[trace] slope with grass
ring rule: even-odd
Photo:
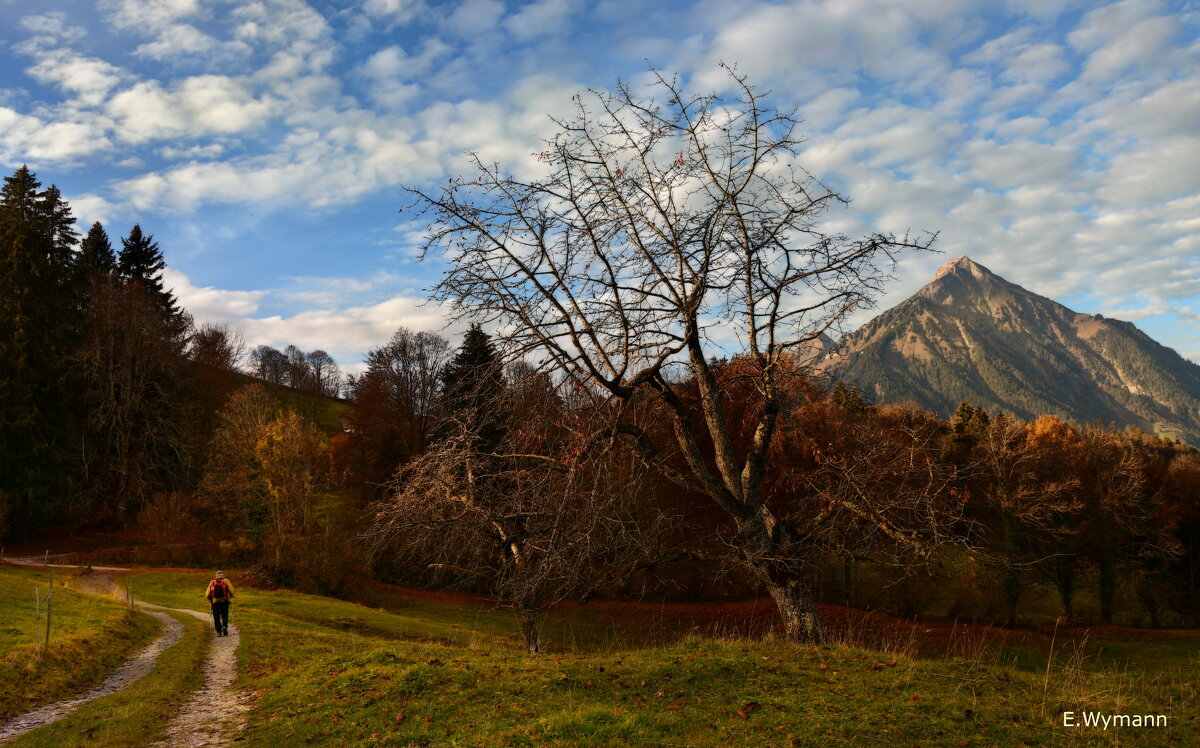
[[[208,647],[207,627],[201,622],[188,616],[171,614],[183,626],[183,634],[179,642],[164,652],[148,675],[127,688],[89,703],[59,721],[24,735],[9,745],[13,748],[74,748],[83,745],[111,748],[135,748],[150,745],[166,737],[168,726],[188,699],[202,684],[201,674]]]
[[[126,606],[112,599],[81,593],[65,586],[69,574],[56,569],[49,648],[44,658],[39,655],[45,639],[45,598],[50,577],[46,571],[0,565],[0,682],[6,685],[0,692],[0,723],[18,714],[96,686],[113,670],[156,636],[160,625],[150,617],[130,612]]]
[[[1002,653],[969,658],[919,658],[846,646],[800,647],[768,639],[711,639],[692,634],[661,645],[637,646],[638,624],[624,638],[605,633],[605,621],[566,609],[554,624],[557,648],[541,658],[523,655],[509,616],[482,607],[479,600],[380,592],[370,608],[342,601],[242,586],[234,615],[242,631],[238,688],[260,695],[243,740],[250,745],[772,745],[833,743],[900,745],[1131,745],[1200,744],[1200,662],[1195,635],[1147,633],[1137,648],[1106,640],[1089,644],[1080,637],[1013,660]],[[202,609],[203,575],[142,571],[133,578],[140,597],[166,605]],[[1168,715],[1168,727],[1141,729],[1063,728],[1063,711]],[[1126,661],[1144,659],[1154,665],[1138,669]],[[1121,638],[1128,632],[1112,630],[1104,636]],[[1098,653],[1116,646],[1119,656]]]

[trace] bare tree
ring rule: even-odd
[[[1001,570],[1002,593],[1008,623],[1015,623],[1021,596],[1030,582],[1026,573],[1038,564],[1054,558],[1057,551],[1054,541],[1064,530],[1055,519],[1079,511],[1078,479],[1064,470],[1056,479],[1049,479],[1038,471],[1042,454],[1029,437],[1029,426],[1003,414],[997,414],[989,422],[978,445],[974,467],[982,481],[982,504],[995,514],[994,540]]]
[[[339,396],[342,386],[342,377],[340,368],[334,359],[325,350],[317,349],[306,354],[305,361],[311,376],[311,384],[315,391],[332,398]]]
[[[513,177],[475,157],[476,176],[453,180],[439,192],[410,191],[433,225],[424,253],[445,253],[449,269],[435,290],[435,298],[452,302],[459,316],[498,325],[513,355],[533,358],[619,403],[649,397],[660,403],[671,427],[664,439],[625,421],[614,427],[645,460],[681,487],[705,494],[734,520],[738,560],[776,600],[788,638],[809,642],[823,638],[811,591],[795,558],[783,552],[797,540],[763,499],[763,476],[780,413],[783,362],[870,301],[882,287],[897,250],[927,248],[932,240],[878,234],[858,239],[821,231],[817,219],[842,198],[794,163],[799,142],[794,116],[769,108],[763,95],[732,72],[733,97],[686,94],[677,81],[657,75],[647,100],[626,84],[578,98],[575,114],[540,154],[547,176],[530,181]],[[750,363],[760,407],[748,441],[736,444],[711,363],[720,343],[736,342]],[[699,388],[699,403],[685,401],[667,367],[680,365]]]
[[[478,413],[473,409],[450,415],[441,426],[446,435],[396,473],[392,496],[376,504],[370,539],[376,549],[398,547],[411,558],[435,568],[485,578],[501,604],[516,610],[526,651],[535,655],[543,650],[541,619],[547,608],[568,597],[586,595],[619,578],[652,555],[654,526],[636,523],[625,507],[639,478],[639,462],[611,436],[590,427],[594,420],[585,413],[568,413],[535,376],[520,384],[527,391],[514,393],[499,444],[490,445],[478,437]]]
[[[254,375],[263,381],[274,384],[283,384],[288,381],[289,373],[289,364],[287,356],[274,347],[264,345],[260,345],[252,353]]]
[[[193,361],[226,371],[239,371],[247,353],[247,345],[243,335],[229,324],[206,323],[193,333],[189,342],[188,355]]]

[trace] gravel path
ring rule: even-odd
[[[245,714],[253,704],[253,694],[237,693],[231,687],[237,671],[236,653],[240,640],[236,626],[231,623],[227,637],[216,637],[209,615],[191,610],[167,608],[135,600],[138,606],[163,623],[164,633],[132,659],[112,672],[100,685],[81,696],[42,707],[0,725],[0,746],[28,732],[66,717],[87,702],[119,691],[133,684],[152,670],[159,656],[182,638],[184,626],[164,611],[186,614],[209,623],[210,650],[203,667],[203,686],[193,693],[168,727],[166,738],[155,745],[185,748],[226,745],[236,739],[245,725]],[[75,578],[75,585],[85,592],[107,595],[122,592],[115,580],[115,573],[128,570],[114,567],[93,567],[92,571]],[[42,559],[10,559],[11,563],[40,567]]]
[[[215,637],[215,629],[209,628],[211,640],[210,651],[203,668],[204,681],[202,687],[194,692],[168,728],[166,738],[153,745],[177,748],[197,748],[203,746],[223,746],[236,739],[237,733],[245,728],[245,715],[254,702],[254,694],[233,692],[231,686],[237,672],[236,651],[240,642],[237,626],[230,622],[228,636]],[[212,625],[212,616],[194,611],[170,609],[196,617]]]
[[[147,612],[163,623],[164,629],[162,634],[133,658],[110,673],[100,685],[78,697],[47,705],[0,725],[0,744],[6,743],[23,734],[66,717],[81,706],[95,699],[123,690],[139,680],[152,670],[159,656],[182,638],[184,627],[180,622],[165,613],[157,612]]]

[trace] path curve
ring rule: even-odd
[[[182,638],[184,626],[162,610],[188,615],[209,623],[209,652],[203,667],[203,685],[192,694],[168,727],[166,737],[154,745],[187,748],[225,745],[237,738],[237,734],[245,728],[245,716],[255,700],[252,693],[236,692],[231,688],[237,672],[236,651],[241,641],[237,628],[231,621],[228,636],[217,638],[209,615],[193,610],[164,607],[134,599],[136,605],[163,623],[164,633],[132,659],[112,672],[100,685],[79,697],[44,706],[0,725],[0,746],[27,732],[66,717],[85,703],[127,688],[152,670],[159,656]],[[122,591],[115,579],[115,573],[130,570],[122,567],[91,567],[90,572],[75,578],[77,588],[93,594],[118,594]],[[41,558],[7,558],[9,562],[26,566],[43,566]],[[81,568],[77,566],[49,564],[63,568]]]
[[[154,611],[146,611],[164,625],[164,632],[154,641],[141,650],[136,656],[110,673],[100,685],[78,697],[50,704],[19,716],[10,721],[0,725],[0,744],[7,743],[19,736],[38,728],[55,722],[69,715],[84,704],[98,698],[112,694],[131,686],[151,671],[162,653],[177,643],[182,637],[184,629],[183,624],[165,613]]]

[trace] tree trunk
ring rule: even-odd
[[[1100,609],[1102,622],[1106,624],[1112,624],[1117,586],[1116,572],[1117,573],[1115,552],[1110,539],[1103,536],[1099,553],[1099,587]]]
[[[1006,625],[1012,626],[1017,624],[1017,611],[1022,589],[1021,569],[1015,563],[1006,563],[1003,576],[1003,594],[1007,618]]]
[[[783,632],[786,639],[793,642],[808,644],[818,644],[824,640],[825,633],[819,619],[811,591],[803,578],[795,576],[786,579],[767,581],[767,589],[777,606],[783,626]],[[766,571],[768,575],[775,576],[770,569]]]
[[[1060,548],[1059,554],[1055,559],[1055,582],[1060,598],[1064,618],[1069,621],[1073,619],[1074,573],[1074,557],[1063,553]]]
[[[540,632],[540,617],[537,611],[529,610],[522,610],[517,613],[521,626],[523,641],[529,654],[540,654],[543,647]]]

